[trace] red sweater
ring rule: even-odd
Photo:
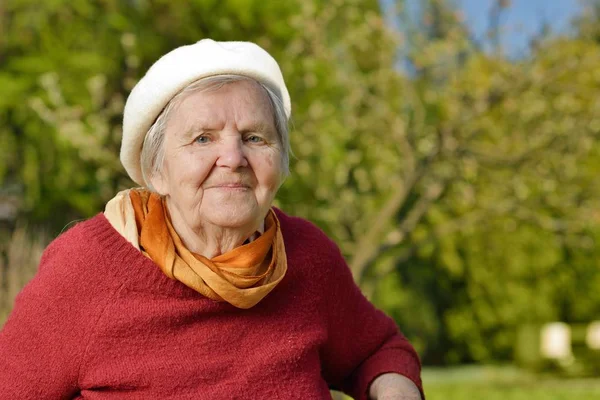
[[[54,241],[45,251],[37,275],[17,297],[14,309],[0,334],[0,399],[243,399],[330,399],[329,387],[341,389],[357,399],[366,399],[368,385],[378,374],[396,372],[408,377],[421,389],[419,360],[412,346],[398,331],[393,321],[372,306],[360,293],[336,245],[310,222],[278,212],[288,258],[288,270],[284,279],[265,299],[249,310],[238,309],[226,303],[217,303],[166,277],[156,265],[127,242],[101,214],[74,227]]]

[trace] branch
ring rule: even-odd
[[[357,283],[361,281],[367,268],[373,260],[378,254],[379,244],[378,246],[379,238],[383,232],[388,222],[393,219],[405,203],[410,194],[429,169],[430,165],[440,152],[440,147],[431,153],[416,172],[410,175],[405,184],[398,187],[378,213],[366,234],[360,239],[350,263],[350,268]],[[401,225],[400,229],[407,229],[407,232],[413,228],[427,210],[432,202],[443,192],[444,185],[433,185],[424,197],[423,196]]]
[[[475,156],[480,163],[496,167],[509,167],[520,166],[526,162],[532,160],[532,156],[539,153],[541,151],[551,149],[564,138],[563,136],[553,135],[555,136],[550,136],[543,142],[535,146],[533,146],[517,155],[512,157],[503,157],[490,154],[485,154],[476,150],[465,147],[461,149],[461,153]]]
[[[353,256],[350,261],[350,268],[356,282],[361,282],[367,269],[378,256],[379,240],[388,222],[394,218],[401,209],[419,181],[425,176],[433,162],[441,155],[455,151],[448,143],[448,139],[451,133],[449,129],[444,127],[436,131],[437,142],[435,148],[410,172],[405,180],[405,185],[398,187],[391,197],[380,210],[366,234],[359,241]],[[438,198],[446,187],[448,180],[443,183],[433,184],[421,198],[400,225],[400,233],[401,237],[412,231],[429,208],[432,202]]]
[[[378,247],[376,243],[384,230],[387,223],[391,220],[406,201],[410,192],[411,192],[416,184],[421,179],[423,172],[412,174],[410,178],[406,181],[404,185],[399,185],[385,204],[378,212],[368,230],[357,243],[355,252],[350,261],[350,268],[356,282],[360,282],[363,276],[369,260],[370,260],[377,251]]]

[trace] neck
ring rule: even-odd
[[[258,223],[253,221],[251,224],[239,227],[224,227],[211,224],[201,220],[197,225],[189,225],[179,212],[176,207],[171,207],[167,201],[167,206],[171,217],[171,221],[175,230],[188,250],[194,253],[199,254],[209,259],[216,257],[242,245],[245,241],[257,231],[261,231],[262,221]]]

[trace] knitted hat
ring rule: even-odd
[[[291,101],[280,69],[274,58],[258,45],[248,42],[216,42],[207,38],[194,44],[180,47],[168,53],[155,62],[133,89],[127,100],[124,111],[123,129],[120,159],[130,177],[138,184],[145,185],[141,168],[141,152],[145,136],[156,119],[172,98],[188,85],[201,78],[218,75],[229,74],[245,76],[256,80],[273,90],[282,99],[287,117],[291,115]]]

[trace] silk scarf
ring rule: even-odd
[[[104,214],[113,227],[135,247],[157,264],[165,275],[182,283],[208,298],[218,301],[225,301],[238,308],[247,309],[252,307],[262,300],[283,278],[287,270],[287,260],[279,222],[274,212],[270,209],[265,221],[265,232],[253,241],[235,248],[228,252],[210,259],[190,251],[186,247],[172,225],[165,199],[144,189],[140,188],[122,191],[107,203]]]

